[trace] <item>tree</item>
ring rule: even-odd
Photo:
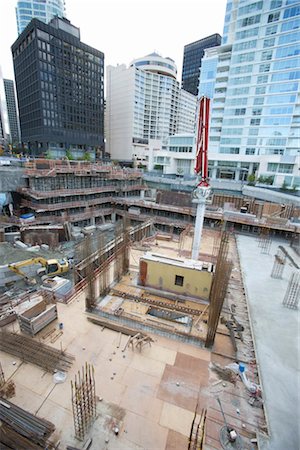
[[[90,162],[91,160],[91,156],[89,152],[85,152],[82,159],[84,160],[82,161],[86,161]]]
[[[254,186],[256,182],[256,178],[254,174],[249,174],[247,178],[248,184],[248,185],[253,186]]]
[[[66,152],[66,158],[69,160],[74,160],[74,157],[71,152],[70,149],[67,149]]]

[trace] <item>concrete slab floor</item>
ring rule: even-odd
[[[273,239],[269,254],[262,254],[256,238],[238,235],[237,240],[244,280],[248,298],[249,312],[252,324],[257,358],[260,369],[262,386],[270,432],[270,439],[261,442],[261,450],[298,450],[300,439],[300,416],[299,412],[300,398],[299,353],[300,324],[298,311],[285,308],[282,303],[288,284],[292,272],[297,271],[288,260],[283,272],[283,279],[275,279],[270,276],[278,246],[283,245],[300,266],[299,260],[286,241]]]
[[[65,383],[54,385],[52,375],[45,375],[44,371],[29,364],[23,364],[16,358],[0,354],[4,373],[12,377],[16,384],[16,396],[10,400],[28,410],[55,423],[56,427],[54,438],[61,441],[60,450],[65,450],[66,444],[80,448],[84,445],[75,439],[73,425],[70,381],[86,362],[93,363],[95,370],[96,394],[104,400],[98,403],[98,417],[86,438],[93,437],[92,450],[162,450],[169,448],[180,450],[188,448],[182,444],[188,439],[196,405],[195,398],[199,397],[201,408],[208,405],[207,399],[216,394],[222,397],[223,406],[233,423],[249,422],[249,430],[242,430],[239,425],[239,431],[251,431],[252,438],[258,422],[255,417],[248,421],[251,411],[244,388],[232,390],[227,382],[225,388],[222,383],[211,390],[212,383],[219,380],[209,367],[212,353],[205,349],[157,335],[152,335],[154,341],[151,347],[145,347],[140,354],[137,350],[128,349],[122,352],[128,337],[108,329],[103,329],[87,320],[84,310],[85,304],[84,295],[80,295],[69,305],[58,304],[58,321],[52,325],[58,328],[58,323],[63,323],[63,335],[59,337],[55,343],[47,342],[51,346],[74,354],[76,358]],[[205,450],[220,449],[218,432],[223,424],[215,410],[210,413],[210,425],[211,431],[207,434]],[[116,420],[120,426],[120,432],[118,438],[112,433],[112,425]],[[171,256],[177,257],[178,243],[176,250],[169,250]],[[220,351],[224,352],[224,346],[220,341]],[[209,242],[210,252],[213,241],[212,237]],[[254,409],[252,415],[261,412]],[[218,408],[214,403],[211,408]],[[236,412],[238,406],[241,412]],[[218,422],[214,422],[216,415]]]

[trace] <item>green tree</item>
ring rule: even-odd
[[[83,161],[87,161],[90,162],[91,160],[91,156],[89,152],[85,152],[82,159]]]
[[[248,184],[248,185],[253,186],[254,186],[256,182],[256,178],[254,174],[249,174],[247,178]]]
[[[69,148],[68,150],[67,148],[66,153],[66,158],[69,160],[74,160],[74,157]]]

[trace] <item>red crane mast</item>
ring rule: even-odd
[[[195,173],[199,176],[200,180],[198,187],[209,187],[208,170],[208,147],[209,125],[210,103],[210,99],[204,96],[202,96],[199,101],[198,125],[197,129],[196,152],[196,158]]]

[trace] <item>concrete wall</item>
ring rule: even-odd
[[[140,262],[140,284],[153,288],[169,292],[208,300],[213,278],[213,274],[210,272],[202,271],[192,268],[182,266],[182,267],[158,261],[150,261],[141,257]],[[181,286],[175,284],[176,275],[183,277],[183,285]]]

